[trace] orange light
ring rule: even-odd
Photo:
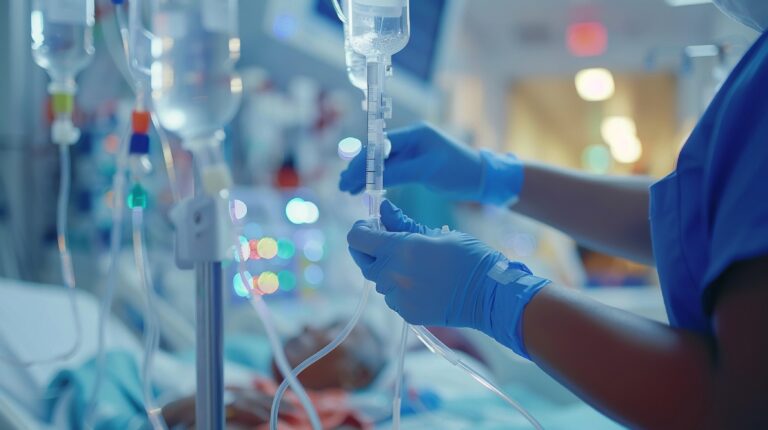
[[[104,139],[104,151],[110,154],[115,154],[118,152],[120,144],[120,139],[117,135],[113,134],[108,134]]]

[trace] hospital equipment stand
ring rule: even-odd
[[[176,260],[180,269],[196,269],[196,365],[197,371],[196,406],[196,428],[211,430],[222,430],[225,426],[224,406],[223,357],[223,291],[222,264],[226,251],[225,241],[229,236],[229,223],[226,217],[226,208],[222,208],[222,200],[199,193],[194,198],[183,200],[173,209],[171,217],[176,229]]]

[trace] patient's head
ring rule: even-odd
[[[300,382],[308,389],[319,390],[333,388],[341,388],[347,390],[353,390],[363,388],[372,382],[385,365],[385,352],[382,341],[368,326],[360,322],[341,345],[325,357],[304,371],[299,376]],[[321,329],[306,327],[296,336],[288,340],[284,345],[286,356],[293,369],[307,358],[331,342],[342,329],[346,322],[340,321]],[[282,381],[282,376],[273,361],[273,371],[278,382]]]

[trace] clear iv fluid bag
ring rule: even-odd
[[[354,50],[364,56],[371,58],[393,55],[400,51],[407,45],[410,35],[409,8],[409,0],[347,0],[347,15],[349,30],[349,40]]]
[[[239,106],[243,82],[235,72],[234,67],[240,55],[240,40],[237,35],[237,25],[236,0],[153,0],[151,84],[155,110],[163,127],[176,133],[185,140],[209,137],[232,120]]]
[[[93,27],[95,22],[94,15],[94,0],[32,0],[31,22],[32,50],[34,61],[41,67],[45,69],[54,83],[71,83],[75,76],[89,64],[94,54]]]

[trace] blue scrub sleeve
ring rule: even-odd
[[[710,288],[729,267],[738,262],[768,255],[768,99],[763,95],[768,94],[768,59],[763,57],[750,72],[756,74],[749,80],[751,88],[735,88],[732,96],[724,99],[721,119],[717,128],[713,130],[713,138],[720,141],[709,155],[709,171],[707,175],[707,200],[706,204],[710,234],[709,263],[703,279],[704,288]],[[754,103],[744,103],[746,90],[754,96],[746,98]],[[705,303],[710,313],[715,303]],[[706,291],[705,297],[711,295],[712,291]]]

